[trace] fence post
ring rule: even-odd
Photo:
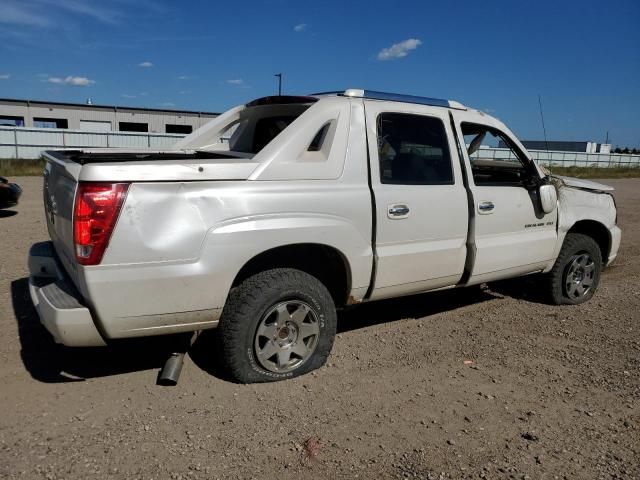
[[[20,158],[19,157],[18,143],[17,136],[17,127],[15,127],[14,129],[14,133],[15,151],[16,159]]]

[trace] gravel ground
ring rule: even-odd
[[[71,479],[104,478],[126,479],[303,478],[640,478],[640,286],[640,179],[606,180],[616,187],[623,244],[619,258],[603,275],[601,288],[589,304],[572,307],[552,307],[540,303],[530,278],[476,289],[441,292],[360,306],[340,315],[339,331],[329,365],[308,376],[275,384],[242,386],[227,382],[210,359],[211,334],[202,336],[186,360],[178,387],[156,387],[156,377],[171,344],[166,338],[129,342],[102,349],[70,349],[56,345],[40,324],[28,298],[26,256],[30,244],[47,238],[41,203],[41,179],[32,177],[15,179],[25,190],[16,214],[0,213],[0,478]]]

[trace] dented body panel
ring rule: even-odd
[[[560,180],[554,183],[558,192],[558,240],[553,258],[555,259],[561,248],[566,235],[578,222],[589,221],[600,223],[608,232],[610,244],[608,255],[603,259],[607,266],[615,260],[619,248],[621,237],[621,231],[616,224],[617,212],[614,198],[611,193],[614,189],[609,186],[599,183],[566,177],[556,177]],[[544,271],[550,270],[554,265],[551,260]]]

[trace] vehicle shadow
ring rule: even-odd
[[[476,286],[471,287],[451,289],[365,303],[357,306],[350,307],[340,312],[338,320],[338,333],[346,332],[379,324],[406,319],[417,319],[456,309],[461,307],[495,299],[500,297],[491,294],[487,289]]]
[[[14,210],[0,210],[0,218],[6,218],[14,216],[18,214],[18,212]]]
[[[138,339],[119,340],[106,347],[86,348],[66,347],[55,343],[52,337],[41,324],[30,298],[27,277],[11,282],[11,294],[21,347],[20,355],[24,365],[34,379],[47,383],[75,382],[91,378],[122,374],[151,369],[160,370],[171,353],[178,350],[177,346],[184,344],[184,335],[163,336]],[[471,305],[502,298],[502,295],[534,301],[537,289],[525,278],[491,284],[489,287],[475,287],[446,290],[366,303],[346,308],[338,313],[338,333],[344,333],[359,329],[406,319],[417,319]],[[232,380],[223,369],[217,350],[217,333],[214,329],[202,332],[189,350],[188,355],[197,366],[218,379],[226,381]]]
[[[349,307],[339,312],[337,330],[339,334],[384,323],[389,323],[405,319],[416,319],[426,317],[465,306],[501,298],[488,292],[486,288],[474,287],[427,293],[366,303]],[[189,356],[197,366],[213,376],[226,381],[233,381],[221,367],[222,363],[216,348],[217,334],[216,330],[203,331],[189,351]]]
[[[488,286],[489,291],[496,294],[510,297],[519,300],[542,304],[550,304],[546,291],[541,284],[541,279],[539,275],[527,275],[527,276],[512,278],[490,283]]]
[[[11,295],[14,313],[18,326],[18,330],[21,347],[20,355],[26,369],[34,379],[47,383],[55,383],[81,381],[90,378],[109,376],[151,369],[160,369],[179,342],[176,335],[117,341],[106,347],[84,348],[66,347],[55,343],[52,337],[41,324],[37,313],[31,301],[28,286],[28,278],[23,278],[11,282]]]

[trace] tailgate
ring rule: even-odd
[[[43,157],[46,161],[43,183],[43,196],[46,220],[49,234],[59,259],[72,280],[77,284],[77,266],[75,260],[73,234],[73,213],[75,194],[81,167],[82,166],[62,157],[55,156],[50,152],[44,152]]]

